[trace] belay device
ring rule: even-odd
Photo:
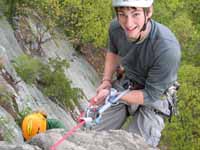
[[[85,127],[88,128],[92,128],[92,126],[94,126],[100,123],[101,121],[102,113],[112,106],[113,105],[119,104],[118,103],[118,102],[122,96],[126,94],[128,91],[129,93],[129,89],[126,90],[122,92],[118,92],[116,89],[112,88],[111,87],[109,95],[106,97],[104,105],[100,106],[99,107],[94,105],[88,106],[85,112],[84,117],[80,117],[82,118],[80,119],[85,121]]]

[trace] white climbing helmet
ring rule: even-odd
[[[153,0],[112,0],[112,3],[113,7],[140,7],[145,8],[149,7],[153,4]]]

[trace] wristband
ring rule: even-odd
[[[111,79],[107,79],[105,78],[101,80],[101,83],[103,83],[104,81],[108,81],[111,85]]]
[[[110,89],[112,86],[111,80],[109,79],[104,78],[104,79],[101,80],[101,84],[106,81],[109,83],[105,88],[108,89]]]

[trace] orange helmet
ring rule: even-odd
[[[33,113],[28,115],[23,119],[22,126],[22,131],[23,137],[27,140],[28,140],[37,134],[41,132],[45,132],[46,130],[47,125],[46,120],[46,118],[40,113]]]

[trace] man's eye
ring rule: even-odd
[[[136,17],[140,15],[139,13],[136,13],[131,15],[134,17]]]
[[[121,17],[125,17],[125,14],[119,14],[121,13],[117,14]]]

